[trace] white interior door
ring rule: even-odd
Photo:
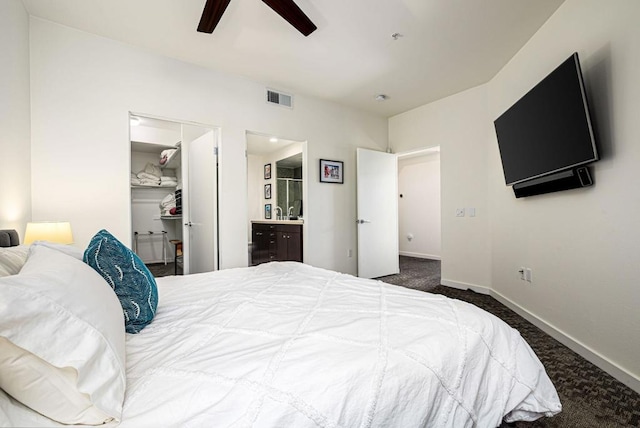
[[[217,270],[217,175],[216,134],[214,130],[191,125],[183,125],[182,155],[183,193],[182,197],[184,226],[183,231],[184,265],[184,274],[190,274]]]
[[[358,261],[358,276],[366,278],[372,278],[399,273],[398,222],[398,203],[397,199],[398,187],[397,156],[394,154],[357,148],[357,195]]]

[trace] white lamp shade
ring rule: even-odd
[[[63,244],[73,244],[73,237],[70,224],[69,222],[28,222],[25,234],[24,244],[30,244],[36,241],[46,241]]]

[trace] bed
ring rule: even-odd
[[[116,404],[116,417],[106,420],[105,426],[134,427],[237,427],[492,427],[518,420],[530,421],[562,411],[558,396],[540,361],[519,333],[494,316],[470,304],[440,296],[292,262],[275,262],[252,267],[157,279],[158,304],[153,321],[137,334],[112,333],[108,324],[104,336],[124,337],[124,361],[113,358],[108,370],[100,370],[105,384],[118,386],[111,391],[111,402]],[[32,250],[23,270],[13,278],[0,278],[0,295],[3,288],[15,290],[15,299],[20,298],[20,276],[37,277],[40,265],[50,278],[64,276],[64,287],[72,287],[76,277],[83,277],[83,283],[96,282],[96,294],[111,290],[105,282],[94,281],[80,260],[51,248]],[[0,420],[4,426],[60,426],[0,390]],[[80,364],[78,385],[85,384],[98,373]],[[0,317],[0,337],[15,334]],[[0,316],[15,311],[0,304]],[[118,338],[110,351],[117,355]],[[117,374],[109,378],[103,372],[113,370]],[[39,356],[54,361],[59,355]],[[104,306],[105,297],[96,298]]]

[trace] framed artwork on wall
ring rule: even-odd
[[[343,161],[334,161],[330,160],[320,159],[320,182],[331,183],[336,183],[343,184],[344,180]]]
[[[267,199],[271,199],[271,184],[268,184],[264,185],[264,198]]]
[[[270,219],[272,218],[271,213],[271,204],[265,204],[265,219]]]
[[[264,165],[264,179],[271,179],[271,165],[270,163]]]

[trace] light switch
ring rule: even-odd
[[[469,215],[469,217],[475,217],[476,215],[476,211],[475,207],[466,208]]]

